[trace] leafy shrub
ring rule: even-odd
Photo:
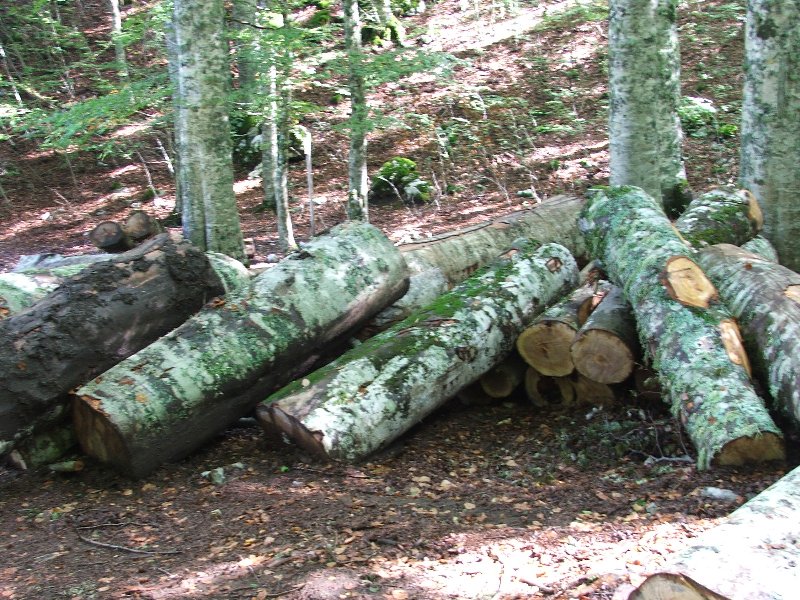
[[[371,196],[376,199],[385,198],[390,198],[399,196],[402,200],[410,202],[427,202],[430,198],[430,184],[419,176],[416,164],[413,160],[401,157],[395,157],[383,164],[372,180],[371,189]]]

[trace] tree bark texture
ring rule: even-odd
[[[408,292],[399,300],[378,314],[372,324],[379,329],[402,319],[425,306],[509,249],[517,238],[527,238],[542,243],[555,242],[565,246],[577,257],[585,254],[583,238],[577,227],[578,216],[585,203],[583,199],[572,196],[558,196],[547,200],[532,210],[520,211],[468,228],[400,246],[411,273]]]
[[[777,2],[766,0],[752,0],[747,3],[747,17],[745,29],[745,75],[741,130],[740,184],[754,194],[761,205],[765,218],[764,234],[775,246],[782,263],[794,271],[800,271],[800,183],[800,118],[800,76],[800,5],[796,2]]]
[[[386,331],[370,339],[322,369],[274,394],[257,408],[257,418],[267,431],[283,433],[309,451],[323,458],[351,462],[360,460],[394,440],[463,388],[473,382],[508,355],[519,332],[545,305],[574,285],[577,277],[577,265],[568,250],[558,244],[548,244],[534,251],[531,244],[481,274],[472,277],[424,309]]]
[[[345,44],[348,60],[348,87],[350,94],[351,113],[350,118],[350,142],[348,158],[348,196],[347,211],[349,219],[369,221],[367,195],[368,189],[367,158],[368,109],[366,100],[363,61],[361,42],[361,22],[357,0],[343,0]]]
[[[233,187],[233,173],[227,99],[230,83],[229,50],[225,34],[223,1],[219,0],[200,2],[189,0],[174,0],[170,50],[174,51],[171,74],[174,78],[175,140],[177,155],[178,201],[181,207],[184,236],[200,249],[221,252],[245,263],[244,247]]]
[[[132,354],[177,326],[211,298],[223,293],[223,287],[205,255],[187,242],[175,243],[164,233],[124,255],[125,261],[97,264],[73,277],[29,309],[0,322],[0,455],[11,449],[15,441],[28,435],[43,421],[58,417],[67,408],[67,392]]]
[[[692,201],[684,212],[674,223],[683,238],[696,248],[721,243],[740,245],[752,239],[761,229],[764,223],[762,212],[754,195],[746,190],[735,190],[731,188],[719,188],[703,194]]]
[[[704,249],[699,255],[699,263],[718,288],[720,296],[740,325],[748,352],[757,373],[767,385],[776,409],[790,417],[796,425],[800,425],[800,357],[797,351],[797,344],[800,337],[800,275],[787,268],[731,245],[721,244]]]
[[[757,255],[766,260],[774,262],[778,262],[779,260],[777,252],[771,242],[761,235],[758,235],[745,243],[741,244],[741,248],[746,251]]]
[[[588,246],[603,262],[610,278],[622,287],[636,317],[640,341],[669,394],[673,411],[680,419],[697,450],[697,464],[701,470],[713,464],[738,464],[784,458],[782,436],[750,382],[747,359],[732,314],[715,298],[713,287],[690,257],[690,250],[654,200],[638,187],[620,187],[594,191],[582,218]],[[673,264],[681,267],[672,272]]]
[[[133,477],[143,476],[166,461],[183,457],[249,411],[275,389],[301,374],[316,350],[349,331],[405,291],[407,272],[402,256],[383,234],[375,228],[363,223],[347,223],[311,240],[303,249],[255,278],[249,288],[205,309],[172,332],[80,388],[74,404],[74,419],[79,440],[86,453]]]
[[[609,69],[610,115],[609,120],[611,185],[638,185],[655,198],[670,212],[679,212],[688,200],[688,191],[681,150],[682,132],[677,110],[680,99],[680,63],[676,22],[677,0],[611,0],[609,4]]]
[[[65,279],[85,269],[87,264],[47,269],[30,269],[20,272],[0,273],[0,319],[4,319],[29,307],[46,296],[60,285]]]
[[[671,562],[670,567],[663,572],[652,575],[629,596],[629,600],[660,600],[668,598],[678,600],[770,600],[795,598],[800,587],[800,571],[797,567],[800,546],[800,469],[795,469],[774,484],[740,507],[721,523],[701,534]]]

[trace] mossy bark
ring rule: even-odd
[[[697,248],[720,243],[740,245],[755,237],[763,226],[763,215],[754,195],[746,190],[736,190],[732,188],[720,188],[708,192],[694,199],[683,213],[675,222],[675,226],[685,240]]]
[[[78,442],[72,424],[66,421],[54,424],[46,429],[24,440],[16,446],[9,456],[9,462],[15,467],[22,470],[34,469],[57,462],[69,452],[77,449]]]
[[[311,240],[302,250],[254,278],[250,287],[206,308],[172,332],[76,391],[73,417],[80,442],[86,453],[110,464],[129,476],[144,476],[164,462],[183,457],[250,410],[276,388],[302,373],[314,359],[314,352],[354,328],[405,291],[407,272],[402,256],[380,231],[364,223],[347,223]]]
[[[558,196],[547,200],[532,210],[520,211],[464,229],[440,235],[423,241],[404,244],[399,247],[405,258],[411,272],[409,290],[402,298],[380,313],[373,322],[376,327],[385,327],[404,318],[428,304],[510,248],[517,238],[526,238],[542,243],[555,242],[565,246],[577,257],[584,256],[584,243],[577,226],[578,216],[585,203],[583,199],[573,196]]]
[[[700,253],[699,262],[719,290],[720,296],[737,320],[742,331],[746,347],[757,374],[766,382],[777,409],[790,417],[796,426],[800,426],[800,356],[797,351],[797,343],[800,338],[800,275],[787,268],[731,245],[722,244],[707,248]]]
[[[360,460],[397,438],[443,403],[489,370],[509,353],[519,332],[548,303],[576,284],[577,266],[568,250],[558,244],[548,244],[534,251],[528,247],[469,279],[424,309],[383,333],[372,338],[326,367],[272,395],[257,410],[257,418],[268,431],[280,431],[317,456],[349,462]]]
[[[750,0],[747,4],[747,17],[745,29],[745,78],[742,109],[740,175],[740,184],[755,195],[765,215],[764,235],[773,243],[783,264],[795,271],[800,271],[800,171],[800,78],[800,7],[797,2],[778,2],[766,0]]]
[[[656,201],[639,188],[620,187],[594,190],[581,221],[590,250],[602,260],[611,279],[622,287],[636,317],[640,342],[668,391],[673,410],[680,419],[697,450],[697,466],[703,470],[712,464],[738,464],[784,458],[782,434],[770,417],[762,400],[753,389],[745,363],[746,355],[735,344],[738,332],[730,312],[715,298],[707,298],[706,307],[694,300],[685,304],[668,283],[664,272],[678,259],[692,264],[691,250],[679,236]]]
[[[0,322],[0,454],[11,449],[15,442],[64,412],[68,403],[67,392],[134,353],[180,324],[208,300],[223,293],[224,289],[205,254],[187,242],[176,243],[165,233],[122,255],[126,260],[96,264],[74,276],[30,308]]]
[[[701,534],[669,561],[666,569],[647,578],[630,596],[630,600],[742,600],[795,598],[800,587],[800,571],[797,567],[800,532],[800,469],[795,469],[740,507],[715,527]]]

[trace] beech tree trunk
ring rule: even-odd
[[[796,425],[800,425],[800,356],[797,351],[797,343],[800,338],[800,275],[780,265],[728,244],[721,244],[704,249],[699,255],[699,263],[719,290],[720,296],[737,320],[744,334],[744,340],[756,371],[767,384],[776,408],[791,418]]]
[[[350,94],[351,113],[350,118],[350,142],[348,158],[348,186],[347,213],[349,219],[369,221],[369,214],[367,198],[368,188],[367,157],[368,108],[366,100],[363,59],[361,44],[361,24],[358,0],[343,0],[345,46],[348,60],[348,87]]]
[[[488,371],[508,354],[518,333],[545,305],[576,283],[577,265],[568,250],[558,244],[548,244],[535,251],[529,246],[507,258],[491,269],[468,280],[429,306],[383,333],[373,337],[324,368],[274,394],[257,408],[257,418],[268,432],[281,432],[319,457],[351,462],[360,460],[394,440],[460,390]]]
[[[572,196],[558,196],[545,201],[532,210],[520,211],[461,230],[444,234],[422,241],[405,244],[400,247],[411,273],[408,292],[399,300],[384,310],[374,319],[373,324],[380,328],[396,322],[425,306],[509,249],[517,238],[528,238],[542,243],[555,242],[564,245],[576,256],[584,255],[584,242],[577,225],[578,216],[585,203],[583,199]]]
[[[800,588],[800,571],[797,567],[800,535],[800,468],[797,468],[736,510],[720,524],[700,535],[672,561],[669,568],[648,578],[629,596],[629,600],[771,600],[796,598]]]
[[[352,222],[312,239],[303,249],[255,278],[249,288],[210,306],[161,339],[77,390],[73,416],[78,437],[85,452],[133,477],[141,477],[167,461],[183,457],[249,411],[275,389],[305,371],[316,350],[348,332],[405,291],[407,272],[402,256],[382,233],[368,224]]]
[[[690,252],[656,202],[639,188],[622,187],[595,191],[584,213],[583,220],[588,245],[603,262],[611,279],[622,286],[635,314],[640,340],[668,392],[674,413],[679,417],[698,452],[697,463],[701,470],[713,464],[739,464],[784,458],[782,434],[770,417],[762,400],[755,393],[750,382],[749,366],[733,316],[718,300],[715,288],[689,256]]]
[[[674,223],[682,237],[695,247],[701,247],[721,243],[740,245],[752,239],[762,229],[764,222],[762,212],[754,195],[746,190],[735,190],[731,188],[723,188],[710,191],[693,200],[682,215]]]
[[[187,242],[176,243],[164,233],[124,255],[125,261],[101,263],[76,275],[29,309],[0,322],[0,455],[10,450],[16,441],[28,435],[41,424],[57,418],[66,409],[67,392],[132,354],[177,326],[211,298],[224,292],[222,283],[205,255]]]

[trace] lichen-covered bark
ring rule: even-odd
[[[707,248],[700,253],[699,262],[719,290],[720,296],[739,323],[748,352],[757,374],[766,382],[777,409],[790,417],[796,425],[800,425],[800,356],[797,351],[797,343],[800,338],[800,275],[787,268],[731,245],[723,244]]]
[[[769,261],[775,262],[779,262],[779,258],[776,250],[769,240],[760,235],[758,235],[745,243],[741,244],[741,248],[746,251],[757,255]]]
[[[187,242],[176,243],[165,233],[122,255],[126,260],[96,264],[71,278],[33,306],[0,322],[0,454],[11,449],[15,442],[63,412],[68,402],[67,392],[122,360],[180,324],[207,301],[223,292],[223,287],[204,253]]]
[[[675,226],[685,240],[697,248],[722,243],[740,245],[752,239],[763,227],[763,216],[758,203],[752,193],[744,190],[736,190],[732,188],[719,188],[703,194],[692,201],[684,212],[675,222]]]
[[[451,232],[429,239],[400,246],[411,273],[408,292],[400,299],[375,317],[374,324],[380,328],[398,321],[428,304],[504,252],[519,238],[526,238],[540,243],[555,242],[567,247],[575,256],[583,256],[585,252],[583,238],[577,227],[578,216],[585,203],[583,199],[573,196],[558,196],[547,200],[533,209],[517,212],[461,230]]]
[[[233,188],[233,174],[227,100],[230,83],[229,50],[225,34],[223,1],[219,0],[174,0],[171,39],[171,74],[174,80],[175,140],[177,155],[178,202],[181,207],[184,236],[199,248],[226,254],[241,261],[246,261],[242,236]]]
[[[747,4],[747,18],[745,30],[745,76],[741,131],[740,184],[756,196],[765,214],[764,235],[774,244],[783,264],[795,271],[800,270],[800,168],[800,75],[800,4],[790,1],[750,0]]]
[[[257,417],[268,430],[278,429],[317,455],[343,461],[357,461],[391,442],[463,388],[484,374],[508,354],[518,333],[545,305],[576,284],[577,266],[568,250],[556,244],[547,244],[534,252],[528,247],[483,273],[472,277],[431,305],[388,330],[370,339],[304,380],[295,382],[267,399],[257,410]]]
[[[643,188],[670,211],[679,211],[689,199],[681,151],[682,133],[677,111],[680,94],[680,65],[676,24],[677,0],[611,0],[609,4],[609,83],[610,103],[609,126],[610,150],[610,180],[612,185],[635,185]]]
[[[770,417],[762,400],[755,394],[745,367],[733,361],[726,346],[726,339],[733,324],[732,316],[719,301],[710,298],[708,307],[684,305],[669,295],[662,278],[665,267],[678,256],[689,260],[692,252],[676,232],[656,201],[639,188],[623,187],[594,191],[581,220],[590,250],[602,260],[611,279],[622,287],[636,317],[640,342],[668,391],[674,413],[679,417],[698,452],[697,463],[702,470],[714,463],[733,464],[782,458],[784,454],[781,433]]]
[[[364,70],[361,43],[361,25],[358,0],[343,0],[345,44],[348,61],[348,87],[350,94],[351,113],[350,118],[350,142],[348,158],[348,191],[347,214],[350,219],[369,221],[367,195],[368,188],[367,157],[368,109],[365,92]]]
[[[209,306],[175,330],[77,390],[74,414],[78,436],[84,451],[132,476],[141,476],[169,460],[186,455],[252,408],[272,391],[300,374],[319,348],[352,329],[406,290],[406,267],[401,255],[383,234],[375,228],[363,223],[348,223],[310,241],[302,250],[254,278],[249,288]]]
[[[800,468],[796,468],[774,484],[740,507],[719,524],[695,538],[689,547],[679,552],[662,572],[652,575],[629,596],[630,600],[662,600],[666,598],[714,600],[770,600],[795,598],[800,587],[800,571],[797,567],[800,535]],[[698,584],[711,593],[707,595],[692,594]]]

